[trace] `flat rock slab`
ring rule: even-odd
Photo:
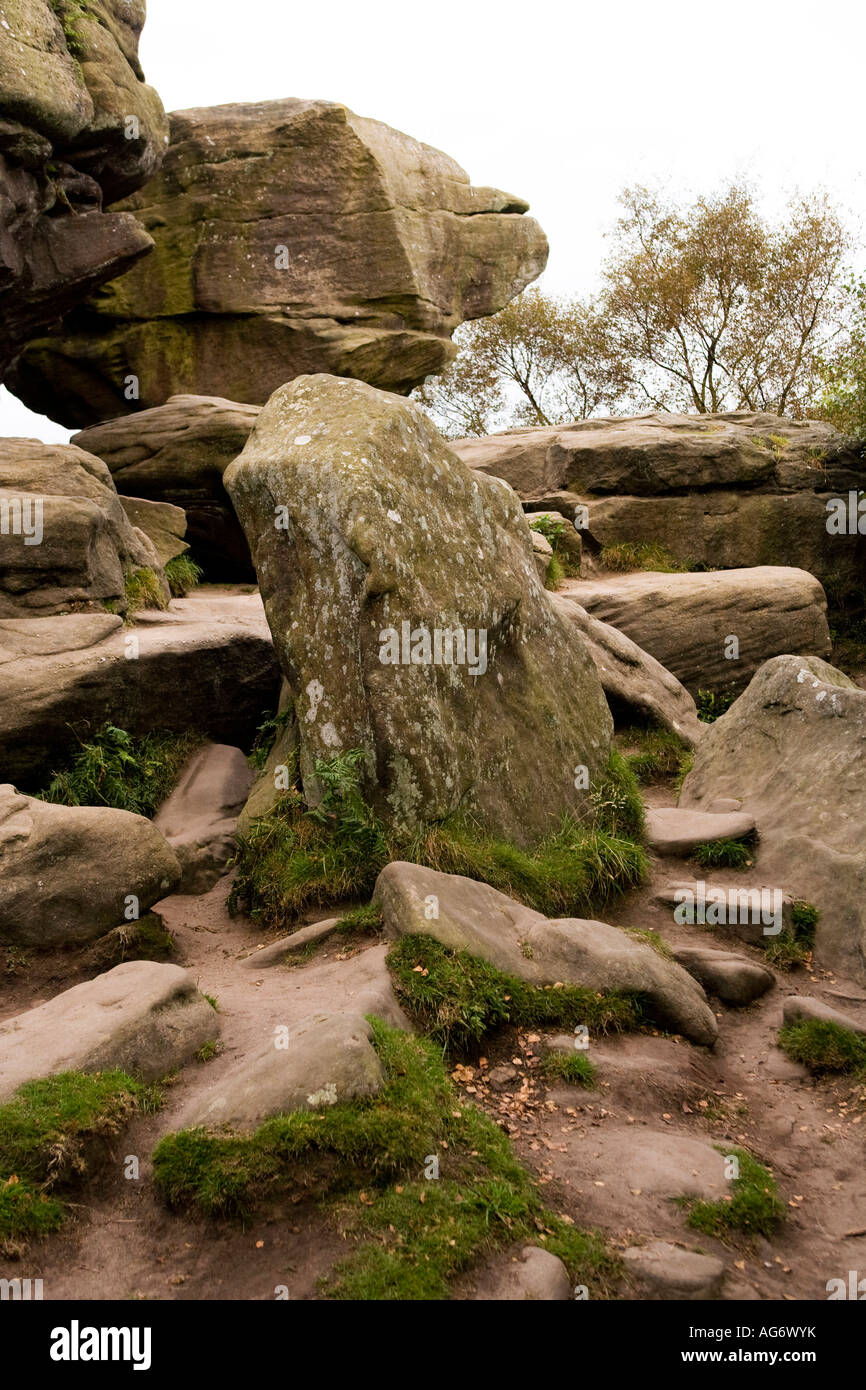
[[[297,932],[262,947],[243,959],[240,964],[243,969],[253,969],[268,968],[282,964],[291,957],[298,954],[311,945],[316,945],[332,936],[342,919],[334,917],[300,928]]]
[[[739,954],[699,947],[684,947],[674,951],[675,959],[696,978],[710,995],[714,995],[724,1002],[736,1006],[745,1006],[764,994],[775,984],[775,977],[770,969]]]
[[[655,903],[670,910],[677,924],[695,926],[700,931],[712,932],[720,928],[751,945],[764,946],[781,932],[792,928],[794,901],[781,888],[744,882],[742,874],[736,873],[736,882],[721,881],[714,875],[712,881],[694,880],[671,883],[660,888],[653,898]]]
[[[26,1012],[0,1023],[0,1102],[7,1101],[24,1082],[70,1070],[93,1072],[119,1068],[145,1080],[157,1080],[189,1062],[203,1045],[220,1035],[219,1016],[199,991],[191,974],[175,965],[143,961],[127,962]]]
[[[583,1053],[595,1066],[600,1084],[612,1101],[628,1107],[630,1113],[660,1113],[684,1102],[692,1104],[704,1097],[718,1082],[704,1054],[684,1043],[671,1038],[648,1036],[644,1034],[622,1034],[608,1037],[590,1035],[588,1049]],[[562,1034],[547,1040],[548,1049],[572,1056],[576,1055],[574,1035]]]
[[[379,874],[373,900],[382,910],[387,935],[428,935],[452,949],[468,951],[503,971],[540,987],[563,983],[604,991],[637,991],[646,998],[652,1011],[677,1031],[696,1042],[711,1045],[717,1036],[717,1024],[702,989],[684,969],[618,929],[602,922],[573,919],[551,920],[486,885],[460,876],[444,874],[411,864],[394,861]],[[430,903],[435,903],[435,915],[431,916]]]
[[[581,1175],[603,1181],[609,1196],[623,1193],[669,1197],[688,1196],[710,1201],[719,1200],[731,1195],[731,1183],[725,1179],[725,1157],[706,1140],[695,1139],[672,1132],[655,1132],[645,1128],[633,1127],[627,1130],[594,1131],[587,1137],[581,1150],[586,1160]]]
[[[285,1032],[274,1037],[260,1053],[247,1059],[228,1073],[181,1115],[176,1128],[204,1127],[209,1129],[228,1127],[234,1130],[251,1130],[269,1117],[301,1110],[320,1110],[341,1102],[377,1094],[384,1086],[384,1072],[371,1042],[372,1030],[369,1023],[357,1013],[313,1014]]]
[[[475,1281],[474,1300],[479,1301],[563,1301],[572,1299],[574,1295],[568,1273],[562,1261],[551,1252],[535,1246],[527,1246],[508,1263],[497,1262],[482,1271]]]
[[[274,1014],[274,1024],[294,1027],[311,1014],[348,1012],[365,1017],[375,1015],[393,1027],[412,1032],[412,1026],[397,999],[386,963],[388,944],[380,943],[359,951],[348,959],[340,960],[326,957],[299,968],[286,970],[285,983],[280,994],[281,1005],[278,1014]],[[249,1049],[251,1054],[259,1048],[257,1043]]]
[[[703,1301],[719,1298],[726,1271],[722,1260],[661,1241],[654,1241],[644,1246],[625,1249],[622,1257],[628,1271],[644,1298],[659,1300]]]
[[[720,814],[672,808],[649,808],[646,817],[646,832],[648,844],[660,855],[671,857],[686,857],[700,844],[726,839],[740,840],[755,832],[755,818],[746,812],[724,813]]]
[[[245,805],[254,777],[249,761],[241,749],[227,745],[208,743],[194,752],[182,770],[177,786],[155,815],[154,824],[166,837],[180,860],[183,875],[178,892],[190,894],[208,892],[227,869],[235,850],[235,835],[239,816]]]
[[[835,1009],[819,1000],[806,996],[789,996],[783,1002],[783,1020],[786,1025],[803,1020],[814,1020],[831,1023],[860,1035],[866,1035],[866,1024],[859,1022],[851,1016]]]

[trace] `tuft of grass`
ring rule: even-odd
[[[768,963],[786,971],[798,965],[806,965],[809,961],[814,947],[816,929],[820,916],[818,909],[811,904],[800,899],[792,905],[791,924],[790,928],[785,928],[776,938],[766,938],[765,955]]]
[[[144,609],[152,609],[165,610],[168,606],[158,577],[152,569],[145,567],[130,572],[126,575],[124,586],[127,607],[126,616],[127,625],[133,621],[136,613]]]
[[[698,718],[703,722],[711,723],[725,714],[738,697],[735,691],[718,692],[699,690],[696,701]]]
[[[236,1135],[193,1130],[165,1136],[154,1152],[154,1182],[172,1208],[194,1207],[210,1215],[245,1215],[269,1200],[314,1191],[327,1196],[328,1208],[354,1247],[323,1282],[323,1293],[334,1300],[409,1300],[449,1298],[451,1280],[483,1254],[522,1239],[540,1242],[566,1260],[571,1276],[586,1283],[594,1297],[607,1294],[619,1275],[619,1264],[597,1233],[577,1231],[545,1209],[530,1176],[516,1159],[505,1135],[489,1118],[460,1102],[434,1046],[371,1018],[374,1044],[383,1067],[385,1086],[378,1096],[313,1111],[297,1111],[269,1119],[252,1134]],[[432,1156],[439,1159],[439,1178],[424,1179]]]
[[[626,761],[640,784],[647,785],[685,775],[684,768],[687,759],[693,756],[680,739],[673,731],[656,725],[646,728],[632,727],[622,732],[618,740],[622,747],[637,750],[625,753]]]
[[[351,934],[355,933],[373,936],[380,934],[384,925],[383,915],[380,909],[372,904],[367,904],[353,909],[343,915],[340,920],[336,929],[340,934]]]
[[[255,821],[238,843],[235,878],[229,899],[230,912],[244,911],[266,927],[284,931],[305,908],[370,897],[380,870],[395,858],[485,882],[550,916],[581,915],[642,882],[649,863],[641,842],[645,809],[635,777],[623,759],[614,752],[606,776],[592,789],[592,814],[585,824],[566,816],[557,830],[527,851],[487,834],[468,818],[458,817],[421,827],[408,837],[396,836],[367,807],[360,788],[362,753],[317,762],[316,774],[325,790],[321,803],[311,811],[297,789],[285,794],[270,814]]]
[[[223,1044],[217,1040],[207,1040],[196,1053],[196,1058],[200,1063],[205,1063],[211,1060],[221,1052],[223,1048]]]
[[[734,1155],[739,1161],[739,1177],[731,1181],[732,1194],[730,1198],[713,1201],[682,1199],[683,1205],[689,1208],[688,1225],[694,1229],[723,1240],[736,1232],[770,1238],[785,1218],[786,1211],[772,1174],[747,1151],[740,1148],[725,1149],[717,1145],[719,1153]]]
[[[545,578],[545,588],[551,591],[556,591],[560,586],[566,576],[565,566],[555,552],[549,562]]]
[[[559,1080],[589,1089],[597,1084],[597,1072],[593,1063],[584,1055],[576,1051],[570,1054],[553,1050],[545,1056],[542,1063],[542,1071],[549,1080]]]
[[[219,1012],[219,1005],[217,997],[206,992],[202,991],[202,997],[205,999],[215,1012]]]
[[[464,951],[451,950],[429,936],[408,935],[397,941],[388,953],[387,963],[399,1001],[419,1030],[439,1044],[446,1051],[460,1053],[473,1049],[491,1032],[505,1025],[533,1028],[556,1026],[569,1029],[585,1024],[593,1034],[634,1030],[644,1020],[640,996],[625,992],[604,994],[578,986],[538,988]]]
[[[703,868],[719,868],[724,867],[741,870],[751,866],[754,861],[754,850],[752,845],[746,841],[723,838],[715,841],[710,841],[697,845],[690,856]]]
[[[186,552],[174,557],[165,564],[164,571],[172,596],[176,598],[186,597],[201,581],[203,574],[202,568]]]
[[[93,1074],[70,1072],[28,1083],[19,1089],[13,1099],[0,1107],[0,1253],[19,1255],[29,1239],[58,1228],[65,1216],[64,1192],[77,1188],[105,1153],[111,1141],[133,1113],[158,1108],[162,1097],[157,1087],[143,1085],[119,1070]]]
[[[654,929],[643,929],[626,927],[624,929],[628,935],[640,943],[648,946],[665,959],[673,959],[673,951]]]
[[[853,1073],[859,1076],[866,1076],[866,1036],[858,1034],[832,1021],[815,1019],[802,1019],[783,1026],[778,1033],[778,1045],[793,1060],[804,1065],[816,1075],[831,1073]]]
[[[665,548],[654,542],[645,542],[639,543],[623,542],[613,545],[603,546],[599,555],[599,562],[602,568],[613,572],[652,571],[667,573],[681,573],[690,572],[690,564],[678,560]]]
[[[566,529],[565,523],[556,521],[548,517],[541,516],[528,518],[530,528],[543,536],[549,543],[554,551],[549,565],[544,586],[550,590],[556,590],[565,578],[579,578],[581,573],[580,562],[573,550],[569,550],[562,542]]]
[[[92,743],[82,743],[69,768],[54,774],[49,786],[37,795],[45,801],[74,806],[105,805],[151,817],[174,788],[184,764],[193,750],[202,741],[200,734],[149,734],[138,738],[110,724],[106,724],[95,734]]]

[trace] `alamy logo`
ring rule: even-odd
[[[849,1271],[847,1283],[843,1278],[835,1278],[828,1280],[825,1286],[829,1296],[829,1301],[842,1300],[862,1301],[866,1300],[866,1278],[858,1278],[858,1271]]]
[[[51,1333],[50,1358],[59,1362],[92,1361],[121,1361],[132,1362],[134,1370],[149,1370],[151,1365],[151,1348],[152,1332],[149,1327],[81,1327],[78,1320],[72,1320],[69,1327],[55,1327]]]
[[[8,1279],[2,1278],[0,1282],[0,1301],[43,1301],[43,1279],[19,1278]]]
[[[763,934],[769,936],[779,935],[782,929],[784,895],[781,889],[708,887],[703,881],[698,881],[693,889],[688,887],[677,888],[674,892],[675,907],[673,920],[680,925],[732,925],[749,923],[763,926]]]
[[[824,504],[829,514],[826,523],[826,531],[832,535],[866,535],[866,495],[853,490],[848,493],[848,498],[831,498]]]
[[[380,648],[379,659],[383,665],[465,665],[472,676],[485,674],[487,667],[487,629],[431,628],[424,625],[414,629],[409,621],[403,621],[399,631],[395,628],[384,628],[379,635]]]
[[[0,497],[0,534],[22,536],[25,545],[40,545],[43,538],[43,498],[30,495],[22,496]]]

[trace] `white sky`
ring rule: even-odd
[[[848,216],[856,234],[866,225],[866,179],[864,173],[863,61],[866,9],[861,0],[727,0],[723,7],[698,0],[497,0],[339,0],[302,5],[293,0],[150,0],[140,53],[146,74],[169,109],[296,96],[337,100],[442,149],[461,163],[476,183],[497,186],[527,199],[551,241],[551,260],[542,284],[555,293],[593,290],[605,248],[604,235],[617,216],[616,195],[629,181],[664,185],[674,197],[710,190],[741,174],[761,186],[772,208],[797,189],[825,188]],[[69,433],[27,411],[0,388],[0,432],[62,441]]]

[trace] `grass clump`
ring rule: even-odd
[[[556,1026],[569,1029],[585,1024],[594,1034],[633,1030],[644,1020],[639,995],[627,993],[601,994],[583,987],[541,988],[525,982],[464,951],[453,950],[425,935],[408,935],[395,942],[386,959],[400,1003],[419,1029],[448,1052],[462,1053],[478,1046],[487,1034],[507,1024],[528,1028]]]
[[[579,578],[581,574],[580,555],[562,543],[566,532],[566,523],[546,516],[531,517],[529,523],[530,529],[542,535],[552,547],[553,555],[549,564],[545,581],[545,587],[550,590],[556,590],[565,578]]]
[[[170,559],[163,568],[172,596],[176,598],[186,597],[201,581],[203,574],[202,568],[192,559],[187,552]]]
[[[603,546],[599,555],[599,562],[602,568],[615,572],[628,572],[640,570],[668,573],[680,573],[689,572],[690,565],[677,559],[665,548],[654,542],[623,542],[613,545]]]
[[[632,727],[624,731],[618,740],[622,748],[632,750],[625,753],[626,761],[641,785],[648,785],[684,775],[683,767],[690,754],[680,738],[672,731],[659,726],[653,726],[646,728]]]
[[[597,1077],[597,1069],[587,1056],[577,1051],[571,1054],[555,1051],[547,1054],[542,1061],[542,1070],[549,1080],[559,1080],[589,1089],[596,1085]]]
[[[368,904],[352,909],[341,917],[336,929],[340,934],[358,934],[374,936],[379,934],[383,930],[384,922],[383,915],[380,909],[372,904]]]
[[[133,1113],[157,1108],[161,1100],[159,1091],[117,1070],[92,1075],[71,1071],[23,1085],[13,1099],[0,1107],[0,1251],[8,1255],[20,1254],[28,1240],[57,1228],[65,1217],[64,1193],[80,1184]]]
[[[168,606],[158,577],[152,569],[145,567],[132,571],[126,575],[124,587],[127,609],[125,622],[130,623],[138,612],[144,609],[152,609],[165,610]]]
[[[694,1229],[723,1240],[735,1232],[771,1237],[785,1218],[786,1209],[778,1193],[776,1182],[769,1170],[744,1149],[734,1148],[729,1151],[717,1146],[719,1152],[736,1157],[739,1163],[739,1176],[731,1181],[732,1193],[731,1198],[714,1201],[683,1199],[683,1205],[689,1207],[688,1225]]]
[[[200,734],[149,734],[138,738],[110,724],[105,724],[88,744],[83,742],[69,769],[55,773],[48,787],[36,795],[45,801],[74,806],[105,805],[151,817],[174,788],[184,764],[192,751],[201,741]]]
[[[816,930],[820,915],[818,909],[811,904],[802,900],[793,903],[791,917],[791,926],[787,927],[776,938],[767,938],[765,953],[768,963],[784,970],[808,963],[814,948]]]
[[[412,1301],[449,1298],[451,1279],[483,1254],[518,1240],[539,1240],[567,1260],[571,1272],[599,1296],[608,1291],[618,1274],[618,1264],[597,1234],[575,1230],[545,1209],[529,1176],[516,1159],[503,1132],[481,1113],[461,1104],[434,1046],[372,1019],[373,1041],[384,1071],[386,1085],[377,1097],[273,1117],[250,1135],[209,1134],[199,1129],[164,1137],[154,1152],[154,1181],[172,1207],[193,1206],[210,1215],[247,1214],[268,1200],[305,1191],[327,1194],[328,1208],[355,1247],[323,1283],[323,1292],[332,1299]],[[439,1178],[424,1179],[432,1157],[439,1161]]]
[[[866,1076],[866,1036],[858,1034],[832,1021],[816,1019],[800,1019],[781,1028],[778,1034],[779,1047],[793,1060],[805,1066],[816,1075],[831,1073],[853,1073],[859,1076]]]
[[[718,692],[699,690],[696,702],[698,718],[703,722],[711,723],[725,714],[738,697],[734,691]]]
[[[380,870],[391,860],[404,860],[487,883],[550,916],[580,915],[641,882],[649,864],[642,843],[644,808],[635,777],[622,758],[613,753],[606,776],[592,788],[591,813],[583,823],[566,816],[558,829],[528,851],[484,833],[470,818],[458,817],[421,827],[407,837],[391,832],[367,805],[360,787],[365,755],[359,751],[316,763],[316,775],[324,791],[318,806],[310,810],[298,789],[286,793],[270,814],[254,822],[239,842],[235,878],[229,901],[230,912],[244,911],[268,928],[285,930],[305,908],[370,897]]]
[[[709,841],[697,845],[690,856],[703,868],[729,868],[741,870],[751,866],[754,860],[754,848],[748,841],[724,838],[714,841]]]

